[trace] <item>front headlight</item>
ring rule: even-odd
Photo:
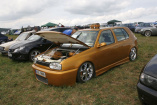
[[[35,64],[37,62],[38,58],[35,57],[33,61]]]
[[[144,29],[141,29],[141,31],[144,31]]]
[[[50,63],[49,67],[52,69],[59,70],[63,69],[62,68],[62,65],[58,63]]]
[[[22,50],[26,47],[24,46],[22,47],[20,47],[14,50],[14,52],[17,52]]]
[[[141,84],[142,82],[143,84],[156,90],[157,90],[157,79],[151,76],[144,73],[142,73],[140,77]]]

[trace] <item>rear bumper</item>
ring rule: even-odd
[[[139,82],[137,85],[137,89],[139,98],[141,102],[141,103],[145,105],[145,104],[148,105],[157,105],[157,91],[152,89],[148,87],[147,87]]]
[[[54,71],[46,69],[44,67],[42,68],[37,66],[33,64],[32,66],[33,70],[34,73],[37,80],[46,84],[48,84],[56,86],[71,86],[75,84],[76,82],[77,69],[75,69],[64,71],[56,71],[56,70]],[[40,71],[45,73],[46,77],[43,77],[37,74],[36,75],[36,70]]]

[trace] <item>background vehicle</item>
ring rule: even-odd
[[[143,105],[157,105],[157,99],[156,101],[157,97],[157,70],[156,72],[157,64],[157,55],[156,55],[146,64],[145,68],[144,66],[143,68],[140,75],[139,81],[137,85],[137,89],[139,98],[142,104]]]
[[[132,23],[128,23],[124,24],[119,24],[114,27],[128,27],[133,33],[135,30],[135,25]]]
[[[43,31],[51,31],[62,32],[68,29],[72,29],[69,27],[58,27],[56,28],[51,28],[40,30]]]
[[[3,44],[9,40],[7,36],[0,34],[0,44]]]
[[[128,23],[126,24],[123,25],[127,27],[133,32],[135,32],[135,25],[132,23]]]
[[[13,45],[9,48],[8,54],[9,58],[13,59],[14,60],[26,60],[30,59],[28,60],[33,61],[34,57],[40,53],[46,50],[51,46],[51,48],[56,46],[54,45],[56,44],[52,45],[53,44],[52,42],[45,39],[37,35],[33,35],[31,36],[26,40],[19,43],[17,43]]]
[[[136,25],[135,31],[136,33],[140,33],[140,32],[142,28],[147,28],[155,26],[154,25],[154,23],[152,22],[148,23],[140,23],[137,27]]]
[[[18,30],[14,32],[14,35],[20,35],[21,34],[21,30]]]
[[[140,33],[142,34],[140,35],[148,36],[146,37],[157,35],[157,26],[152,26],[154,27],[145,28],[141,29]]]
[[[35,34],[35,31],[26,31],[28,32],[24,32],[19,35],[14,41],[8,42],[0,45],[0,51],[4,56],[4,54],[8,54],[8,49],[9,51],[10,46],[16,43],[18,43],[28,39],[31,35]]]

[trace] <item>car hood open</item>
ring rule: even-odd
[[[60,32],[50,31],[43,31],[41,32],[37,32],[36,34],[44,38],[57,44],[71,43],[72,44],[80,44],[85,46],[89,48],[91,48],[89,46],[82,42],[74,38],[64,34]]]

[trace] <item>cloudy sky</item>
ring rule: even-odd
[[[28,25],[33,26],[40,26],[48,22],[52,22],[57,24],[61,23],[66,26],[77,25],[81,25],[98,22],[101,23],[105,23],[110,20],[115,19],[120,20],[124,23],[133,22],[143,21],[144,22],[152,22],[157,21],[157,0],[2,0],[0,4],[0,28],[16,28],[27,27]]]

